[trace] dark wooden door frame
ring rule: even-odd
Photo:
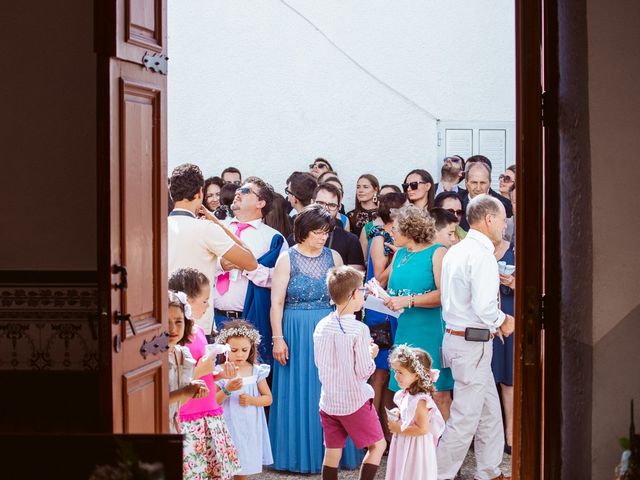
[[[516,32],[517,158],[518,162],[517,195],[516,257],[518,276],[516,291],[516,312],[514,413],[513,478],[524,480],[545,478],[560,479],[561,425],[561,362],[559,308],[560,278],[559,161],[557,137],[557,120],[558,58],[557,0],[534,0],[525,2],[516,2]]]

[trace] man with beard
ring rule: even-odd
[[[249,177],[237,190],[231,209],[233,217],[224,223],[237,235],[250,250],[258,260],[258,268],[252,271],[242,270],[232,263],[222,259],[217,263],[216,294],[214,298],[214,312],[217,325],[221,325],[230,320],[244,318],[253,323],[263,337],[260,353],[264,361],[269,361],[271,356],[271,332],[269,319],[271,279],[276,260],[280,254],[288,248],[284,238],[279,232],[263,222],[264,215],[270,210],[275,194],[272,187],[257,177]]]
[[[459,184],[464,177],[465,161],[460,155],[454,155],[445,158],[441,170],[441,177],[440,182],[435,184],[435,196],[443,192],[449,191],[458,193],[460,196],[466,194],[466,190],[462,188]]]

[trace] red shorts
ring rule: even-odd
[[[352,414],[342,416],[330,415],[320,410],[320,417],[323,430],[324,444],[326,448],[344,448],[347,437],[351,438],[357,448],[362,449],[370,446],[384,438],[382,428],[376,411],[373,406],[373,400],[369,399],[362,407]]]

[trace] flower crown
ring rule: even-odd
[[[430,388],[437,380],[439,376],[439,369],[432,369],[427,372],[427,371],[419,360],[417,355],[413,349],[406,344],[402,344],[396,347],[395,352],[399,357],[407,358],[411,363],[413,369],[426,388]]]
[[[191,320],[192,318],[192,310],[191,306],[188,302],[186,293],[180,291],[176,291],[175,294],[182,304],[184,309],[184,314],[185,318]]]
[[[216,339],[216,343],[225,344],[227,343],[228,338],[235,337],[245,337],[249,339],[254,345],[258,346],[261,340],[261,336],[257,330],[244,326],[240,326],[242,327],[223,328],[217,336]]]

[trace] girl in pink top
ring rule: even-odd
[[[180,419],[184,436],[183,453],[183,478],[189,480],[227,480],[239,473],[240,467],[237,452],[224,420],[222,407],[216,401],[216,380],[232,378],[236,376],[237,367],[226,361],[221,372],[214,374],[216,353],[206,354],[207,341],[203,329],[194,324],[189,342],[185,344],[196,363],[193,376],[203,380],[211,393],[204,398],[188,400],[180,409]],[[185,268],[175,271],[169,280],[169,288],[185,292],[191,309],[191,317],[195,320],[199,319],[207,309],[210,290],[210,285],[206,276],[195,269]]]

